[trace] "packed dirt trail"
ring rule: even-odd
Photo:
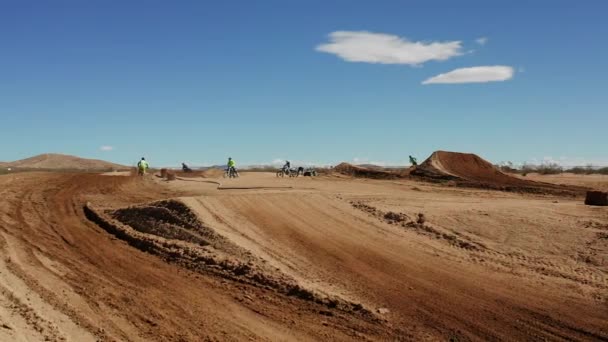
[[[104,176],[92,174],[29,173],[0,176],[0,228],[3,257],[0,266],[0,340],[156,340],[161,341],[250,340],[608,340],[608,212],[603,208],[587,208],[577,199],[456,188],[409,181],[371,180],[332,177],[281,179],[265,173],[245,173],[237,180],[217,180],[222,186],[198,178],[164,182],[155,177]],[[82,209],[88,201],[104,219],[102,226],[90,221]],[[294,295],[293,283],[301,290]],[[182,216],[166,216],[178,212]]]

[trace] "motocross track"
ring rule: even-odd
[[[23,173],[0,176],[0,250],[0,340],[132,340],[136,341],[275,340],[608,340],[608,210],[583,206],[580,198],[529,195],[474,189],[462,189],[409,181],[350,179],[332,177],[281,179],[265,173],[243,173],[240,179],[220,180],[222,189],[203,179],[183,179],[168,183],[155,177],[107,176],[84,174]],[[292,189],[263,189],[280,186]]]

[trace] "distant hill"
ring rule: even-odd
[[[76,156],[48,153],[50,154],[43,154],[28,158],[3,164],[2,167],[7,167],[23,169],[35,169],[58,170],[92,170],[127,169],[130,167],[101,160],[81,158]]]

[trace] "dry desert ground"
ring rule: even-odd
[[[465,341],[508,340],[608,340],[608,207],[585,206],[580,195],[502,191],[403,178],[378,180],[339,175],[277,179],[273,173],[243,172],[238,179],[193,177],[167,182],[154,175],[75,173],[29,172],[0,175],[0,341],[98,341],[359,340]],[[546,177],[532,174],[533,180],[579,186],[608,187],[608,179],[590,176]]]

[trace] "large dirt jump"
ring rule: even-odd
[[[586,189],[579,187],[558,185],[522,179],[505,173],[500,170],[491,163],[487,161],[475,154],[444,151],[436,151],[426,160],[412,171],[411,175],[435,181],[452,181],[457,185],[497,189],[501,190],[539,193],[582,194]]]

